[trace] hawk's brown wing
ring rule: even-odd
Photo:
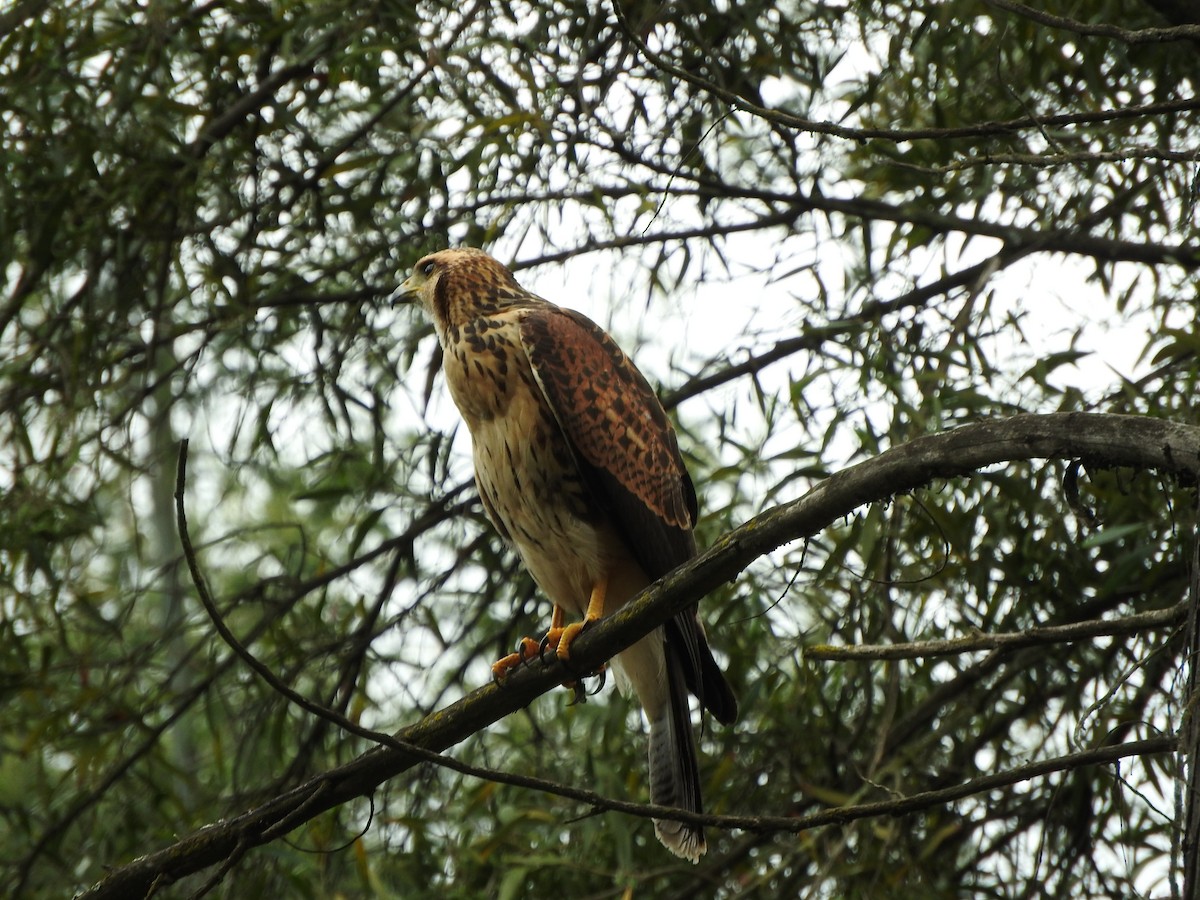
[[[610,337],[593,321],[574,311],[551,307],[529,312],[522,321],[521,338],[536,379],[593,490],[594,499],[615,522],[646,574],[655,580],[696,555],[692,529],[698,516],[695,490],[681,458],[671,425],[650,385]]]
[[[642,375],[606,332],[581,313],[548,305],[527,313],[521,324],[521,339],[536,379],[567,440],[596,504],[613,520],[634,557],[651,579],[657,579],[692,558],[696,552],[692,529],[699,517],[695,490],[679,452],[674,432],[659,400]],[[721,722],[728,723],[736,717],[736,701],[712,655],[693,608],[679,614],[666,625],[667,648],[678,655],[686,685]]]

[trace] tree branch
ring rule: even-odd
[[[945,788],[921,792],[888,800],[831,808],[807,815],[791,817],[765,816],[695,816],[697,824],[754,831],[796,833],[814,828],[879,816],[898,816],[912,813],[1050,774],[1091,765],[1101,765],[1129,757],[1169,753],[1178,748],[1178,741],[1173,735],[1154,738],[1101,747],[1034,762],[1008,770],[982,776]]]
[[[583,634],[572,647],[572,662],[581,670],[593,669],[742,571],[757,558],[785,544],[812,535],[866,503],[922,487],[933,480],[960,477],[979,468],[1009,461],[1045,458],[1080,459],[1092,466],[1124,466],[1170,473],[1191,483],[1200,482],[1200,427],[1143,417],[1077,413],[1026,415],[975,424],[918,438],[832,476],[801,498],[765,512],[721,538],[709,550],[652,585],[622,609]],[[491,684],[399,731],[383,745],[245,813],[202,828],[170,846],[115,869],[82,896],[88,899],[146,897],[154,885],[169,883],[225,860],[232,853],[267,842],[283,827],[293,827],[345,802],[372,794],[379,785],[528,704],[570,676],[560,662],[512,673],[502,688]],[[1077,765],[1108,761],[1131,753],[1166,752],[1176,747],[1173,737],[1076,754]],[[1001,773],[936,793],[937,802],[1011,783],[1010,773]],[[1026,768],[1030,777],[1057,763],[1049,760]],[[820,814],[837,823],[846,811],[830,810]],[[681,812],[666,810],[659,817],[687,818]],[[926,795],[905,799],[917,809]],[[909,807],[888,808],[888,814],[900,814]],[[738,818],[720,820],[733,825]]]
[[[836,214],[866,221],[876,220],[926,228],[938,234],[957,233],[995,238],[1005,242],[1012,250],[1023,252],[1057,252],[1084,256],[1107,262],[1127,261],[1153,265],[1176,265],[1189,269],[1200,268],[1200,249],[1186,244],[1162,244],[1089,235],[1081,222],[1072,222],[1061,227],[1040,231],[1034,228],[932,210],[925,203],[897,203],[866,197],[829,197],[817,191],[783,190],[747,185],[732,186],[719,181],[693,174],[687,176],[690,182],[716,196],[762,201],[782,210],[781,215],[791,214],[793,219],[806,211]],[[682,177],[677,171],[664,165],[655,165],[642,154],[614,142],[597,145],[616,154],[624,161],[670,178]],[[602,246],[586,246],[545,258],[526,261],[525,266],[566,258],[576,253],[609,248],[607,243]],[[1134,184],[1123,193],[1131,198],[1153,183],[1148,179]],[[659,235],[637,241],[627,238],[624,243],[651,243],[669,239],[672,235]],[[766,216],[746,228],[765,227],[775,223],[772,217]],[[1112,216],[1089,213],[1083,220],[1099,222]],[[711,227],[702,231],[706,237],[715,229]],[[1200,99],[1194,105],[1200,110]]]
[[[801,198],[789,198],[790,206],[779,212],[768,214],[752,220],[729,225],[712,224],[673,231],[620,236],[605,240],[591,240],[570,249],[519,261],[513,264],[514,271],[541,265],[564,262],[580,254],[677,241],[681,242],[692,239],[722,237],[731,234],[793,224],[810,206]]]
[[[767,108],[694,73],[653,51],[629,24],[618,0],[613,0],[614,14],[623,33],[652,66],[693,86],[737,109],[781,127],[803,133],[823,134],[856,141],[876,139],[899,143],[920,140],[942,140],[1003,135],[1038,128],[1100,123],[1126,118],[1152,116],[1167,112],[1200,109],[1200,98],[1193,97],[1169,103],[1038,117],[1028,116],[1017,119],[979,123],[961,127],[896,129],[888,128],[854,128],[831,122],[807,119],[778,109]],[[1193,36],[1188,32],[1198,26],[1180,26],[1179,33],[1169,39],[1184,39]],[[1162,29],[1173,33],[1177,29]]]
[[[1177,627],[1185,622],[1189,603],[1183,602],[1167,608],[1115,619],[1099,619],[1052,626],[1032,628],[1025,631],[993,634],[977,634],[954,639],[922,641],[885,645],[862,645],[844,646],[820,645],[806,648],[803,653],[806,659],[823,661],[886,660],[925,658],[1001,649],[1011,650],[1031,646],[1072,642],[1094,637],[1126,634],[1164,627]]]
[[[1132,30],[1108,24],[1090,24],[1035,9],[1014,0],[984,0],[988,5],[1019,15],[1039,24],[1085,36],[1106,37],[1130,44],[1161,43],[1188,40],[1200,40],[1200,25],[1183,25]]]
[[[894,298],[868,302],[852,316],[827,325],[806,327],[800,335],[778,341],[769,349],[736,363],[730,363],[716,371],[694,377],[674,391],[669,392],[660,397],[664,406],[669,410],[702,393],[747,375],[756,374],[768,366],[802,351],[812,351],[866,323],[901,310],[920,306],[959,287],[973,283],[1033,252],[1033,248],[1022,247],[1005,249],[983,261],[910,290]]]

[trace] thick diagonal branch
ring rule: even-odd
[[[599,665],[720,585],[733,579],[757,558],[789,542],[809,537],[867,503],[921,487],[935,480],[961,477],[985,466],[1030,459],[1080,459],[1090,466],[1119,466],[1168,473],[1193,483],[1200,482],[1200,427],[1143,417],[1069,413],[1021,416],[976,424],[919,438],[831,476],[799,500],[769,510],[721,538],[711,549],[647,589],[626,607],[580,637],[572,648],[573,665],[584,670]],[[397,744],[377,748],[243,814],[200,829],[168,847],[115,869],[82,896],[91,900],[147,896],[153,885],[168,883],[218,863],[233,853],[268,842],[281,833],[281,822],[292,828],[330,808],[371,794],[379,785],[495,722],[561,683],[569,675],[558,664],[514,673],[502,688],[490,685],[394,734]]]

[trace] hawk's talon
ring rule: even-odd
[[[603,688],[606,683],[606,666],[601,665],[598,669],[592,672],[580,674],[571,680],[563,682],[562,686],[572,691],[574,695],[567,706],[572,706],[582,703],[586,703],[588,696],[596,696]],[[594,677],[599,679],[595,689],[588,691],[586,685],[586,679]],[[565,667],[574,674],[568,662]]]
[[[561,639],[565,629],[560,626],[552,625],[544,637],[537,643],[538,655],[539,660],[545,665],[549,665],[549,661],[546,658],[546,652],[552,648],[557,652],[561,644]]]
[[[569,646],[573,641],[593,620],[585,619],[565,627],[554,623],[540,642],[526,636],[519,641],[515,651],[492,664],[492,681],[501,686],[513,669],[526,667],[535,657],[548,666],[554,661],[546,655],[551,649],[572,676],[572,680],[564,682],[563,686],[573,691],[573,697],[569,705],[586,702],[587,696],[596,696],[606,684],[606,667],[602,665],[593,672],[576,674],[570,663]],[[585,678],[598,677],[599,681],[594,690],[588,691],[584,683]]]
[[[579,679],[571,682],[564,683],[564,687],[570,688],[573,692],[572,700],[568,703],[568,707],[586,703],[588,694],[583,686],[583,679]]]
[[[492,682],[498,686],[502,686],[511,670],[520,666],[522,662],[518,654],[514,653],[504,657],[492,664],[491,668]]]
[[[512,670],[526,666],[532,657],[532,650],[539,646],[532,638],[525,637],[518,643],[516,651],[493,663],[491,667],[493,684],[501,685]]]
[[[527,665],[533,658],[533,650],[541,646],[534,642],[532,638],[523,637],[517,646],[516,654],[522,666]]]

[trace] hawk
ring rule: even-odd
[[[586,625],[621,607],[643,588],[696,555],[693,529],[698,517],[697,497],[666,413],[645,378],[606,332],[580,313],[554,305],[522,288],[507,268],[481,250],[447,249],[423,257],[397,293],[399,299],[418,299],[432,318],[443,352],[443,366],[451,395],[471,433],[476,483],[487,517],[517,552],[539,587],[553,603],[552,625],[541,643],[525,637],[518,651],[492,666],[496,679],[549,645],[562,660],[569,660],[571,642]],[[650,796],[653,803],[698,812],[702,810],[698,762],[687,697],[688,690],[720,723],[731,724],[737,716],[737,700],[710,651],[694,605],[619,655],[613,662],[619,685],[636,693],[649,723]],[[673,853],[694,862],[707,850],[703,830],[691,825],[655,820],[656,837]]]

